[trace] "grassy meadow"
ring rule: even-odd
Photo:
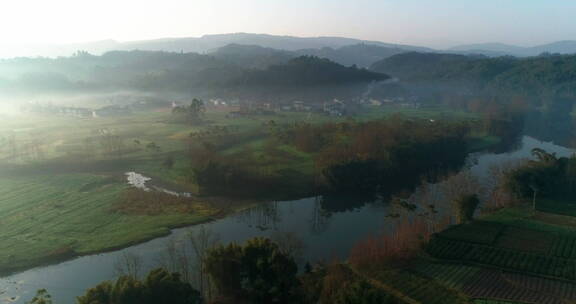
[[[110,177],[91,174],[74,174],[40,175],[0,177],[0,241],[2,245],[0,252],[0,272],[8,272],[47,262],[57,261],[75,256],[118,248],[167,234],[171,228],[207,221],[215,214],[215,210],[200,203],[190,213],[171,213],[156,215],[131,215],[112,211],[119,195],[127,186]]]
[[[250,134],[261,134],[265,123],[271,120],[281,124],[302,121],[317,123],[345,119],[305,113],[284,113],[277,115],[262,115],[228,119],[226,111],[207,111],[205,119],[207,124],[196,126],[173,122],[168,109],[107,118],[82,118],[37,115],[5,117],[0,126],[0,169],[0,267],[0,273],[23,269],[44,263],[58,261],[75,256],[118,248],[167,234],[170,228],[202,222],[222,214],[222,208],[203,203],[201,198],[193,204],[192,213],[170,212],[152,215],[126,214],[114,211],[114,207],[128,187],[125,182],[124,172],[135,171],[151,177],[158,183],[177,190],[195,192],[194,183],[189,180],[190,167],[187,152],[189,133],[201,132],[212,126],[226,126],[246,137],[247,141],[224,148],[221,153],[257,160],[256,166],[264,170],[277,170],[288,169],[306,173],[313,170],[312,156],[288,146],[276,147],[277,153],[271,156],[261,153],[266,141],[260,136],[250,136]],[[437,110],[395,109],[372,108],[358,118],[364,120],[383,118],[399,113],[411,117],[470,119],[470,114]],[[98,143],[88,140],[101,130],[122,138],[122,151],[118,153],[104,153]],[[168,156],[175,161],[170,169],[162,164]],[[228,211],[247,206],[254,202],[240,202]],[[148,149],[151,142],[159,149]]]

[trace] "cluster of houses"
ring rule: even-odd
[[[380,100],[378,99],[373,99],[373,98],[366,100],[364,100],[363,104],[368,104],[374,106],[381,106],[408,108],[418,108],[421,106],[420,103],[415,102],[414,98],[411,100],[401,97],[392,99],[389,98]]]
[[[337,99],[320,103],[314,103],[297,100],[291,102],[277,103],[245,103],[239,107],[238,111],[233,112],[236,117],[241,113],[261,114],[265,114],[281,112],[297,112],[318,113],[333,116],[344,116],[347,112],[347,104]]]
[[[419,108],[421,105],[414,100],[405,98],[372,99],[356,100],[353,102],[347,102],[337,99],[321,102],[307,102],[299,100],[295,100],[290,102],[273,103],[265,102],[241,102],[238,100],[225,101],[220,99],[210,99],[207,103],[207,107],[212,108],[224,108],[231,109],[230,117],[235,117],[258,114],[265,114],[281,112],[301,112],[318,113],[333,116],[344,116],[354,111],[351,108],[360,104],[365,104],[374,106],[389,107],[414,108]]]

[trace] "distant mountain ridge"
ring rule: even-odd
[[[447,50],[450,51],[482,54],[490,56],[493,56],[497,54],[502,55],[509,55],[522,57],[537,56],[544,53],[572,54],[576,53],[576,40],[565,40],[529,47],[523,47],[499,43],[490,43],[472,44],[456,46]]]
[[[183,38],[165,39],[131,42],[123,43],[119,45],[120,49],[127,50],[137,49],[142,50],[153,50],[195,52],[201,53],[211,51],[229,44],[257,45],[262,47],[293,51],[311,48],[315,49],[326,47],[336,48],[360,43],[387,47],[400,48],[413,51],[432,51],[432,49],[423,47],[386,43],[382,42],[340,37],[308,37],[280,36],[265,34],[239,33],[228,34],[206,35],[199,38]]]
[[[347,45],[338,48],[326,47],[318,49],[302,49],[294,51],[282,50],[254,45],[230,44],[217,49],[207,54],[240,66],[250,68],[265,68],[271,65],[280,64],[284,64],[292,58],[303,56],[314,56],[331,60],[345,66],[351,66],[355,65],[362,68],[368,68],[374,63],[391,56],[411,51],[396,47],[387,47],[362,43],[362,44]]]
[[[355,64],[361,67],[368,67],[375,62],[400,53],[409,52],[418,52],[468,54],[478,54],[493,57],[510,55],[519,57],[536,56],[546,52],[552,53],[569,54],[576,53],[576,40],[566,40],[530,47],[523,47],[500,43],[486,43],[462,45],[453,47],[446,50],[438,50],[425,47],[343,37],[302,37],[247,33],[232,33],[228,34],[205,35],[200,37],[164,38],[148,40],[120,42],[112,40],[106,40],[83,43],[65,44],[35,44],[16,46],[7,45],[0,43],[0,58],[23,57],[48,57],[69,56],[80,50],[96,55],[100,55],[110,51],[123,50],[162,51],[166,52],[212,54],[218,53],[218,49],[231,45],[241,45],[259,47],[284,52],[293,52],[297,55],[311,55],[330,59],[344,65],[350,65]]]
[[[435,50],[428,48],[408,45],[394,44],[382,42],[340,37],[308,37],[280,36],[265,34],[238,33],[230,34],[205,35],[201,37],[175,38],[165,38],[149,40],[122,42],[111,40],[83,43],[55,45],[28,45],[16,48],[8,46],[0,47],[0,57],[33,57],[42,56],[46,57],[69,56],[78,50],[82,50],[96,55],[115,50],[134,50],[180,52],[188,52],[207,53],[230,44],[255,45],[267,48],[272,48],[280,50],[295,51],[303,49],[338,48],[350,45],[363,44],[414,51],[426,52]]]

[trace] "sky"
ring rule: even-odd
[[[560,40],[576,40],[576,1],[572,0],[163,0],[159,1],[139,0],[0,0],[0,44],[54,44],[73,43],[112,39],[120,41],[141,40],[168,37],[197,37],[207,34],[242,32],[302,36],[338,36],[435,47],[441,48],[468,43],[498,42],[528,46]]]

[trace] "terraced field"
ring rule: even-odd
[[[433,256],[441,259],[462,261],[464,262],[488,265],[498,267],[503,269],[563,279],[576,280],[576,260],[556,257],[553,256],[515,250],[492,246],[481,245],[459,241],[444,239],[440,237],[436,237],[430,243],[428,247],[428,252]]]
[[[555,303],[562,304],[576,299],[576,284],[568,282],[535,277],[517,273],[504,272],[500,270],[477,267],[458,264],[438,263],[431,263],[415,266],[413,269],[429,278],[437,281],[443,285],[460,291],[472,299],[479,299],[495,301],[512,301],[509,303]]]
[[[518,211],[510,210],[501,218],[495,217],[498,221],[479,221],[464,225],[454,226],[434,236],[426,248],[427,253],[440,261],[414,267],[416,271],[449,287],[459,290],[478,303],[548,303],[553,304],[572,303],[576,301],[576,240],[574,228],[570,226],[556,226],[549,223],[541,223],[530,217],[518,217]],[[516,213],[514,217],[507,216]]]
[[[426,277],[437,281],[448,288],[459,290],[469,281],[473,280],[481,268],[458,264],[436,263],[428,263],[424,264],[419,264],[412,267],[412,270]]]
[[[521,302],[517,302],[498,300],[480,299],[476,299],[472,302],[475,304],[532,304],[530,303]]]
[[[409,303],[444,304],[457,304],[470,303],[469,299],[464,294],[437,281],[424,276],[409,269],[400,269],[396,270],[379,271],[363,273],[377,283],[374,285],[382,285],[400,292],[404,298],[407,298]]]
[[[495,300],[503,300],[524,303],[547,304],[564,304],[567,299],[555,294],[543,292],[537,289],[529,289],[522,286],[516,285],[506,279],[500,270],[485,269],[481,269],[472,280],[470,280],[462,287],[462,291],[471,298],[477,298]],[[574,290],[574,285],[570,287]]]
[[[198,208],[198,212],[179,214],[165,214],[154,216],[140,216],[121,214],[111,210],[120,192],[127,186],[109,177],[87,174],[63,174],[65,175],[0,176],[0,261],[0,272],[7,272],[45,263],[58,261],[78,255],[121,247],[169,233],[170,227],[196,223],[209,219],[210,210]]]

